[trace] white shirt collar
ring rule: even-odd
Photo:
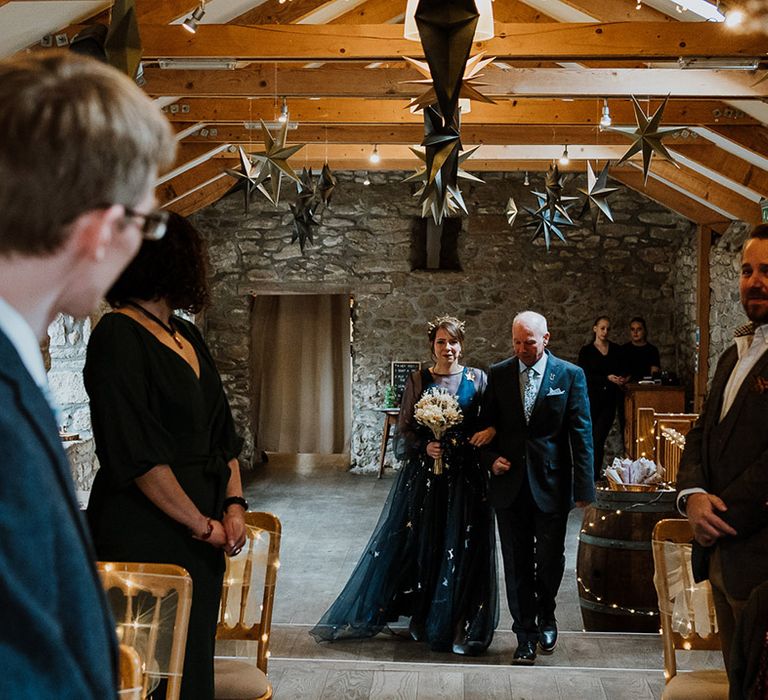
[[[0,296],[0,329],[7,337],[18,353],[24,365],[35,383],[39,386],[47,386],[47,377],[39,343],[32,329],[25,319],[17,311]]]
[[[546,367],[547,361],[548,356],[546,350],[538,361],[531,366],[536,373],[539,377],[543,376]],[[528,367],[524,363],[520,361],[519,364],[519,370],[520,374],[526,371]]]
[[[736,337],[735,341],[737,348],[737,354],[740,359],[752,345],[759,343],[764,345],[768,344],[768,323],[755,327],[754,335],[741,335]]]

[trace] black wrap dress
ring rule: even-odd
[[[137,487],[134,480],[157,465],[168,464],[185,492],[204,515],[220,520],[230,472],[227,462],[238,455],[243,443],[236,432],[218,371],[197,327],[175,316],[172,322],[184,338],[194,346],[200,365],[200,378],[183,358],[157,340],[145,327],[123,313],[109,313],[100,320],[89,341],[83,379],[90,399],[93,431],[100,467],[94,482],[87,513],[99,559],[107,561],[131,561],[178,564],[188,570],[194,583],[181,698],[213,699],[213,658],[216,622],[225,563],[223,551],[193,538],[187,528],[162,512]]]

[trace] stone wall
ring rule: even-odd
[[[430,359],[425,336],[426,320],[446,312],[467,319],[466,361],[481,368],[510,354],[509,324],[515,312],[532,307],[549,317],[552,352],[573,361],[581,345],[588,341],[595,316],[609,314],[614,326],[613,339],[624,342],[629,318],[639,314],[647,319],[651,341],[660,347],[663,366],[689,381],[692,374],[692,354],[680,351],[681,342],[690,343],[695,323],[695,231],[691,223],[624,187],[609,198],[615,222],[602,222],[595,233],[588,227],[567,230],[568,243],[554,242],[548,254],[541,239],[531,242],[532,231],[522,227],[528,217],[522,212],[513,230],[507,224],[503,209],[510,195],[521,205],[533,206],[533,199],[517,174],[485,174],[486,184],[465,185],[463,190],[469,213],[458,241],[462,271],[410,271],[411,230],[419,212],[412,186],[402,183],[405,173],[371,173],[371,186],[363,185],[363,173],[341,173],[330,211],[326,212],[313,242],[302,256],[297,244],[291,244],[290,189],[277,209],[257,198],[246,218],[241,193],[232,194],[195,215],[194,221],[209,240],[213,264],[213,304],[205,319],[206,334],[223,375],[238,424],[250,439],[249,312],[252,293],[349,293],[354,299],[352,466],[373,469],[377,460],[381,418],[371,407],[381,405],[392,359]],[[580,177],[566,189],[584,186]],[[542,187],[539,176],[532,178],[532,187]]]

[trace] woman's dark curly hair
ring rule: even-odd
[[[149,301],[164,298],[172,309],[182,309],[192,313],[199,313],[209,303],[209,292],[207,280],[208,266],[207,248],[202,237],[186,218],[171,211],[164,237],[158,241],[145,240],[136,256],[106,294],[107,301],[113,307],[119,307],[132,298]]]

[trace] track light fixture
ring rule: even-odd
[[[612,118],[610,113],[608,104],[605,98],[602,109],[602,115],[600,121],[600,128],[609,128],[612,124]]]
[[[289,112],[287,103],[287,99],[283,96],[282,101],[281,110],[277,120],[280,123],[284,123],[288,121],[289,117]]]
[[[568,151],[567,145],[565,145],[564,150],[559,160],[559,163],[564,166],[569,164],[570,160],[569,156]]]
[[[182,23],[182,27],[191,33],[196,33],[199,21],[202,19],[205,14],[205,0],[202,0],[198,6]]]
[[[381,159],[377,148],[377,145],[374,145],[374,147],[369,159],[372,164],[377,164],[379,163]]]

